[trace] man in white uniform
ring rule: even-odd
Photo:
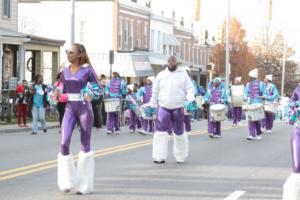
[[[174,146],[173,150],[174,156],[177,162],[180,163],[184,162],[188,155],[188,135],[184,131],[184,103],[186,98],[190,104],[195,100],[194,94],[195,94],[194,88],[191,80],[185,70],[178,69],[177,64],[177,60],[175,56],[171,56],[168,60],[168,65],[165,70],[159,73],[154,81],[153,88],[152,97],[149,104],[154,107],[158,107],[157,110],[156,131],[153,138],[153,161],[156,163],[165,163],[167,158],[168,142],[168,136],[169,124],[172,123],[172,129],[174,132]]]

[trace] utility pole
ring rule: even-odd
[[[231,71],[230,66],[230,0],[227,0],[227,12],[226,29],[226,67],[225,74],[226,72],[225,83],[226,89],[230,88],[229,87],[229,83],[230,71]]]
[[[75,0],[71,0],[71,43],[74,43],[75,41]]]
[[[285,78],[285,74],[286,62],[286,58],[287,46],[285,38],[284,40],[284,45],[283,52],[283,56],[282,63],[283,61],[282,66],[282,75],[281,90],[281,96],[283,96],[284,92]]]

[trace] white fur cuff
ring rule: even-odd
[[[85,153],[81,151],[79,154],[79,156],[77,168],[77,174],[78,180],[77,191],[82,194],[87,194],[93,192],[94,188],[94,154],[92,151],[87,153]]]
[[[298,174],[292,173],[290,177],[288,178],[283,187],[283,200],[300,200],[300,174]]]
[[[155,132],[153,138],[153,148],[152,157],[154,161],[164,161],[167,159],[168,147],[168,133],[166,132]]]
[[[174,140],[173,153],[175,158],[177,162],[184,162],[188,156],[189,150],[188,136],[187,133],[183,133],[182,135],[178,135],[174,134]]]
[[[65,156],[60,153],[58,155],[58,173],[57,171],[58,179],[58,186],[61,191],[66,192],[70,192],[72,188],[74,188],[76,184],[76,175],[75,166],[74,162],[73,157],[71,154]]]

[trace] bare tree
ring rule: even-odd
[[[273,81],[279,89],[281,88],[282,72],[282,61],[284,49],[284,40],[286,40],[282,34],[282,33],[278,32],[274,34],[270,31],[268,26],[266,26],[265,29],[260,36],[256,38],[253,44],[253,51],[255,55],[256,59],[257,66],[260,70],[260,78],[262,78],[268,74],[273,74]],[[286,55],[287,59],[286,63],[285,84],[285,89],[286,93],[290,94],[297,85],[298,83],[299,72],[297,70],[297,64],[293,60],[289,60],[296,52],[290,47],[288,47]]]

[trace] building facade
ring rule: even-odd
[[[17,3],[19,2],[16,0],[2,0],[0,3],[0,91],[7,90],[15,87],[16,80],[24,77],[24,70],[22,67],[24,64],[24,43],[30,40],[26,35],[18,32],[17,22],[18,18]]]
[[[150,16],[151,10],[146,5],[146,1],[118,0],[97,1],[93,0],[76,0],[76,6],[75,41],[84,44],[90,56],[93,66],[98,74],[110,75],[109,51],[114,49],[114,62],[112,65],[112,71],[118,71],[124,77],[131,77],[136,78],[149,75],[153,73],[147,56],[143,53],[149,51],[150,35],[149,37],[150,21]],[[36,23],[39,28],[36,33],[44,37],[49,37],[57,39],[62,39],[67,41],[63,48],[67,49],[70,44],[70,36],[71,6],[70,1],[52,1],[42,0],[32,4],[32,0],[22,0],[19,6],[20,15],[30,17],[30,20]],[[66,56],[62,53],[61,58],[66,63]],[[38,11],[32,14],[32,10]],[[56,21],[56,23],[49,23],[52,21]]]
[[[182,26],[176,26],[175,12],[172,17],[166,17],[163,13],[155,14],[150,5],[149,1],[143,0],[108,0],[104,1],[90,0],[76,0],[76,8],[75,41],[82,43],[86,46],[93,65],[98,74],[110,75],[111,71],[118,71],[122,77],[129,77],[133,80],[156,74],[161,71],[167,62],[168,56],[173,55],[178,56],[181,65],[190,67],[195,71],[199,72],[197,78],[199,82],[200,73],[205,73],[206,66],[209,61],[209,50],[199,45],[193,35],[193,30],[185,28]],[[70,37],[71,5],[69,0],[20,0],[19,9],[20,18],[23,16],[30,17],[31,22],[36,22],[36,34],[62,40],[66,40],[65,49],[70,45]],[[114,63],[110,65],[109,60],[109,51],[114,50]],[[66,62],[66,58],[63,53],[60,58]],[[36,10],[33,14],[32,10]],[[57,23],[49,23],[53,21]]]
[[[175,54],[177,49],[180,45],[179,41],[177,39],[174,35],[174,25],[176,21],[175,19],[166,17],[162,12],[160,15],[152,13],[151,15],[150,24],[150,46],[149,59],[152,67],[156,74],[163,69],[163,66],[167,63],[167,59],[170,55],[174,55]]]

